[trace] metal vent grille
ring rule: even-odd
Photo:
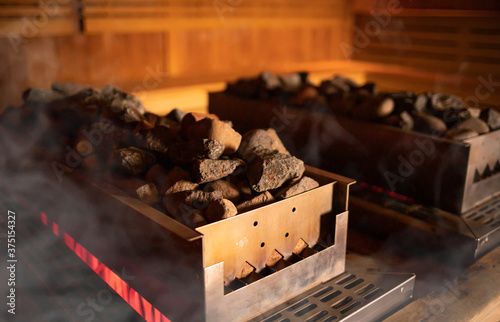
[[[463,215],[464,220],[468,223],[468,225],[476,229],[483,226],[494,228],[500,227],[500,195],[498,195],[489,202],[481,206],[476,210],[474,210]]]
[[[349,272],[344,272],[333,279],[310,290],[278,307],[255,318],[250,321],[273,322],[302,321],[310,322],[345,321],[352,319],[367,318],[379,318],[389,311],[402,304],[412,296],[414,278],[414,274],[356,274]]]

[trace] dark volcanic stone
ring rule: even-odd
[[[111,162],[114,167],[123,172],[128,173],[135,175],[143,173],[147,171],[156,161],[155,156],[152,154],[142,150],[135,147],[129,147],[113,151],[111,158]]]
[[[225,177],[231,174],[239,167],[244,165],[243,161],[238,159],[224,160],[218,160],[205,159],[201,160],[196,160],[193,165],[192,170],[193,177],[195,178],[195,182],[200,183],[204,183],[214,181]]]
[[[218,159],[222,154],[224,150],[224,145],[218,141],[209,139],[196,139],[191,141],[174,144],[170,146],[168,152],[170,160],[174,163],[182,165],[191,163],[197,159]]]
[[[434,135],[442,135],[447,130],[447,126],[441,119],[431,115],[424,113],[419,113],[417,112],[412,114],[414,121],[414,126],[413,130],[424,133]]]
[[[255,153],[255,157],[253,157],[248,169],[247,176],[251,187],[254,191],[261,192],[278,188],[289,179],[300,177],[303,173],[305,169],[303,161],[287,154],[280,153],[277,151],[262,150]]]

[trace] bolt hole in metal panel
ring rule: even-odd
[[[377,320],[386,315],[407,301],[412,297],[415,278],[414,274],[366,273],[362,275],[346,272],[325,283],[317,286],[285,303],[280,305],[265,313],[249,321],[252,322],[295,321],[304,321],[308,322]],[[347,278],[354,279],[350,284],[345,282]]]

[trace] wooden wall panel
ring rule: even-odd
[[[340,41],[349,41],[352,19],[349,2],[345,0],[256,0],[252,1],[208,0],[84,0],[70,3],[82,5],[82,15],[71,21],[78,26],[78,19],[82,19],[84,29],[66,29],[60,34],[39,34],[35,37],[23,38],[17,52],[9,44],[9,39],[0,33],[1,54],[7,58],[0,60],[0,70],[9,70],[0,76],[0,94],[4,98],[0,103],[0,110],[9,104],[19,104],[22,91],[28,87],[49,87],[52,81],[75,81],[97,86],[113,83],[127,90],[137,90],[166,87],[178,84],[193,84],[211,81],[219,81],[245,74],[255,74],[265,69],[285,71],[293,71],[294,64],[338,59],[343,57],[338,45]],[[0,0],[0,9],[11,6],[14,0]],[[20,21],[32,13],[24,10],[16,19]],[[159,73],[159,82],[144,82]],[[35,6],[29,10],[40,10],[32,0],[25,0]],[[64,13],[75,12],[69,6]]]

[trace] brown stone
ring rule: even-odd
[[[236,215],[238,211],[234,204],[230,200],[226,199],[220,199],[212,202],[208,204],[207,208],[205,210],[205,215],[208,222],[214,222],[232,217]]]
[[[177,182],[181,180],[192,181],[192,180],[191,176],[189,172],[181,168],[182,167],[175,166],[169,171],[167,173],[160,184],[161,188],[160,191],[160,195],[162,195]]]
[[[206,159],[195,161],[192,168],[192,173],[196,183],[204,183],[214,181],[225,177],[231,174],[239,167],[244,165],[243,161],[238,159],[224,160],[217,160]]]
[[[182,118],[181,125],[181,133],[184,137],[188,138],[188,135],[191,130],[191,126],[195,123],[205,118],[219,120],[218,116],[214,114],[196,113],[192,112],[194,113],[189,113],[185,114]]]
[[[178,180],[174,185],[167,189],[165,193],[168,194],[183,191],[195,190],[199,185],[190,181],[186,180]]]
[[[275,151],[263,150],[255,154],[249,166],[247,173],[247,177],[251,187],[254,191],[261,192],[278,188],[284,184],[287,180],[299,177],[302,175],[305,169],[304,162],[292,156]]]
[[[276,150],[282,153],[286,154],[290,154],[285,147],[274,129],[270,128],[266,130],[261,129],[257,129],[251,130],[245,133],[242,137],[241,143],[238,149],[238,155],[245,159],[246,159],[253,150],[259,147],[270,150]]]
[[[238,212],[240,213],[252,210],[261,206],[263,206],[272,202],[276,200],[275,199],[268,191],[265,191],[265,192],[249,200],[245,201],[241,203],[237,206]]]
[[[240,279],[244,278],[248,276],[256,269],[247,262],[245,262],[238,273],[237,273],[235,277],[239,279]]]
[[[156,164],[153,166],[146,172],[145,177],[146,181],[149,182],[153,183],[156,185],[160,195],[164,194],[166,189],[163,185],[164,180],[166,175],[167,175],[167,171],[164,167],[159,164]]]
[[[207,184],[204,189],[204,191],[211,192],[216,191],[220,191],[225,199],[227,199],[234,203],[240,202],[238,201],[242,198],[240,198],[240,192],[236,186],[230,182],[226,180],[217,180]]]
[[[155,155],[135,147],[127,147],[129,148],[124,148],[113,151],[110,160],[111,166],[122,172],[130,174],[135,175],[141,174],[147,171],[156,161]]]
[[[252,190],[246,178],[244,178],[246,179],[239,182],[238,182],[237,186],[240,192],[240,195],[243,199],[248,200],[252,198],[253,197]]]
[[[308,247],[308,244],[301,238],[296,245],[293,251],[293,254],[299,255],[304,249]]]
[[[208,139],[196,139],[191,141],[174,144],[169,147],[168,154],[171,161],[176,164],[183,165],[191,163],[197,159],[218,159],[222,155],[224,147],[219,141]]]
[[[207,192],[199,190],[194,190],[190,191],[186,191],[186,196],[185,203],[190,206],[194,207],[194,208],[203,210],[212,202],[218,200],[223,199],[222,193],[217,191],[211,192]]]
[[[242,136],[231,127],[231,126],[224,122],[216,119],[205,118],[197,122],[196,122],[189,127],[189,131],[186,133],[186,137],[190,140],[207,138],[209,139],[218,141],[224,145],[224,155],[230,155],[236,152],[240,144]]]
[[[266,266],[270,267],[274,266],[277,262],[283,258],[283,256],[277,251],[275,249],[268,259],[266,263]]]
[[[309,177],[305,176],[299,180],[291,185],[279,191],[276,195],[276,197],[285,199],[315,188],[319,186],[319,183],[315,180]]]

